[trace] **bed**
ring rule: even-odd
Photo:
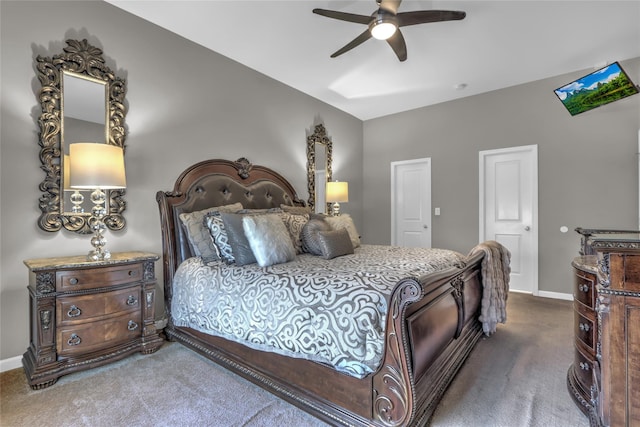
[[[495,323],[506,320],[506,286],[508,290],[508,252],[499,245],[482,244],[466,255],[447,262],[422,262],[401,248],[361,245],[349,253],[328,260],[297,251],[294,260],[264,267],[262,259],[242,266],[227,262],[204,260],[190,241],[184,216],[214,207],[241,204],[245,214],[259,210],[272,217],[285,208],[304,207],[291,184],[279,173],[242,158],[236,161],[217,159],[200,162],[186,169],[177,179],[172,191],[158,191],[157,198],[160,213],[163,248],[164,295],[168,319],[165,335],[332,425],[375,426],[421,426],[427,424],[446,389],[481,336],[495,332]],[[223,287],[234,277],[253,294],[286,281],[298,286],[307,281],[306,274],[330,277],[323,288],[304,292],[292,324],[303,324],[309,317],[325,319],[328,311],[339,312],[345,318],[357,318],[357,329],[369,338],[354,364],[351,356],[324,357],[334,350],[319,347],[314,342],[318,337],[316,326],[309,327],[303,333],[308,353],[297,356],[287,349],[269,351],[271,333],[255,333],[245,342],[230,336],[231,331],[242,329],[242,316],[234,308],[240,300],[264,302],[252,311],[268,311],[269,298],[225,297],[219,300],[205,294],[190,295],[190,289],[202,290],[202,283],[189,277],[203,276],[205,270],[219,275]],[[367,302],[348,309],[328,310],[316,301],[303,306],[313,292],[332,298],[343,292],[361,292],[342,298]],[[380,283],[377,274],[387,274],[385,264],[375,256],[389,257],[389,251],[399,251],[404,270],[385,276],[387,283]],[[229,333],[210,333],[215,322],[229,326]],[[490,278],[498,273],[504,278],[501,288],[493,284],[488,293]],[[251,319],[249,329],[266,319],[271,319],[277,308],[260,320]],[[200,315],[207,310],[216,312],[216,321],[210,321]],[[497,316],[488,316],[487,302],[489,294]],[[225,298],[234,302],[221,312],[217,305]],[[377,284],[376,293],[365,287],[364,282]],[[494,262],[492,275],[488,273],[489,261]],[[189,300],[195,308],[189,312]],[[331,342],[340,340],[332,335]]]

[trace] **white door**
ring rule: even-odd
[[[411,247],[431,247],[431,158],[423,158],[414,160],[391,162],[391,232],[391,245]]]
[[[494,240],[504,245],[511,253],[511,267],[510,290],[531,293],[537,296],[538,290],[537,276],[538,264],[537,197],[537,145],[526,146],[479,152],[480,172],[480,241]]]

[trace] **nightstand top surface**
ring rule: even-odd
[[[131,263],[141,261],[151,260],[155,261],[159,259],[159,255],[154,253],[138,251],[131,251],[129,252],[116,252],[111,254],[111,258],[107,260],[97,261],[88,261],[86,255],[56,257],[32,259],[24,260],[24,264],[32,271],[52,269],[85,267],[114,265],[124,263]]]

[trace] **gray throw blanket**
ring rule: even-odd
[[[481,264],[481,271],[484,287],[481,306],[481,315],[478,319],[482,322],[485,335],[490,336],[495,332],[497,323],[505,323],[507,319],[506,304],[509,290],[510,270],[510,259],[511,255],[508,249],[496,241],[486,241],[479,244],[471,250],[469,256],[473,255],[479,252],[484,252],[484,257]]]

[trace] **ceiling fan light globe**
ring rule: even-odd
[[[375,38],[379,40],[387,40],[396,33],[397,27],[396,25],[390,22],[381,22],[379,23],[374,23],[370,29],[371,35]]]

